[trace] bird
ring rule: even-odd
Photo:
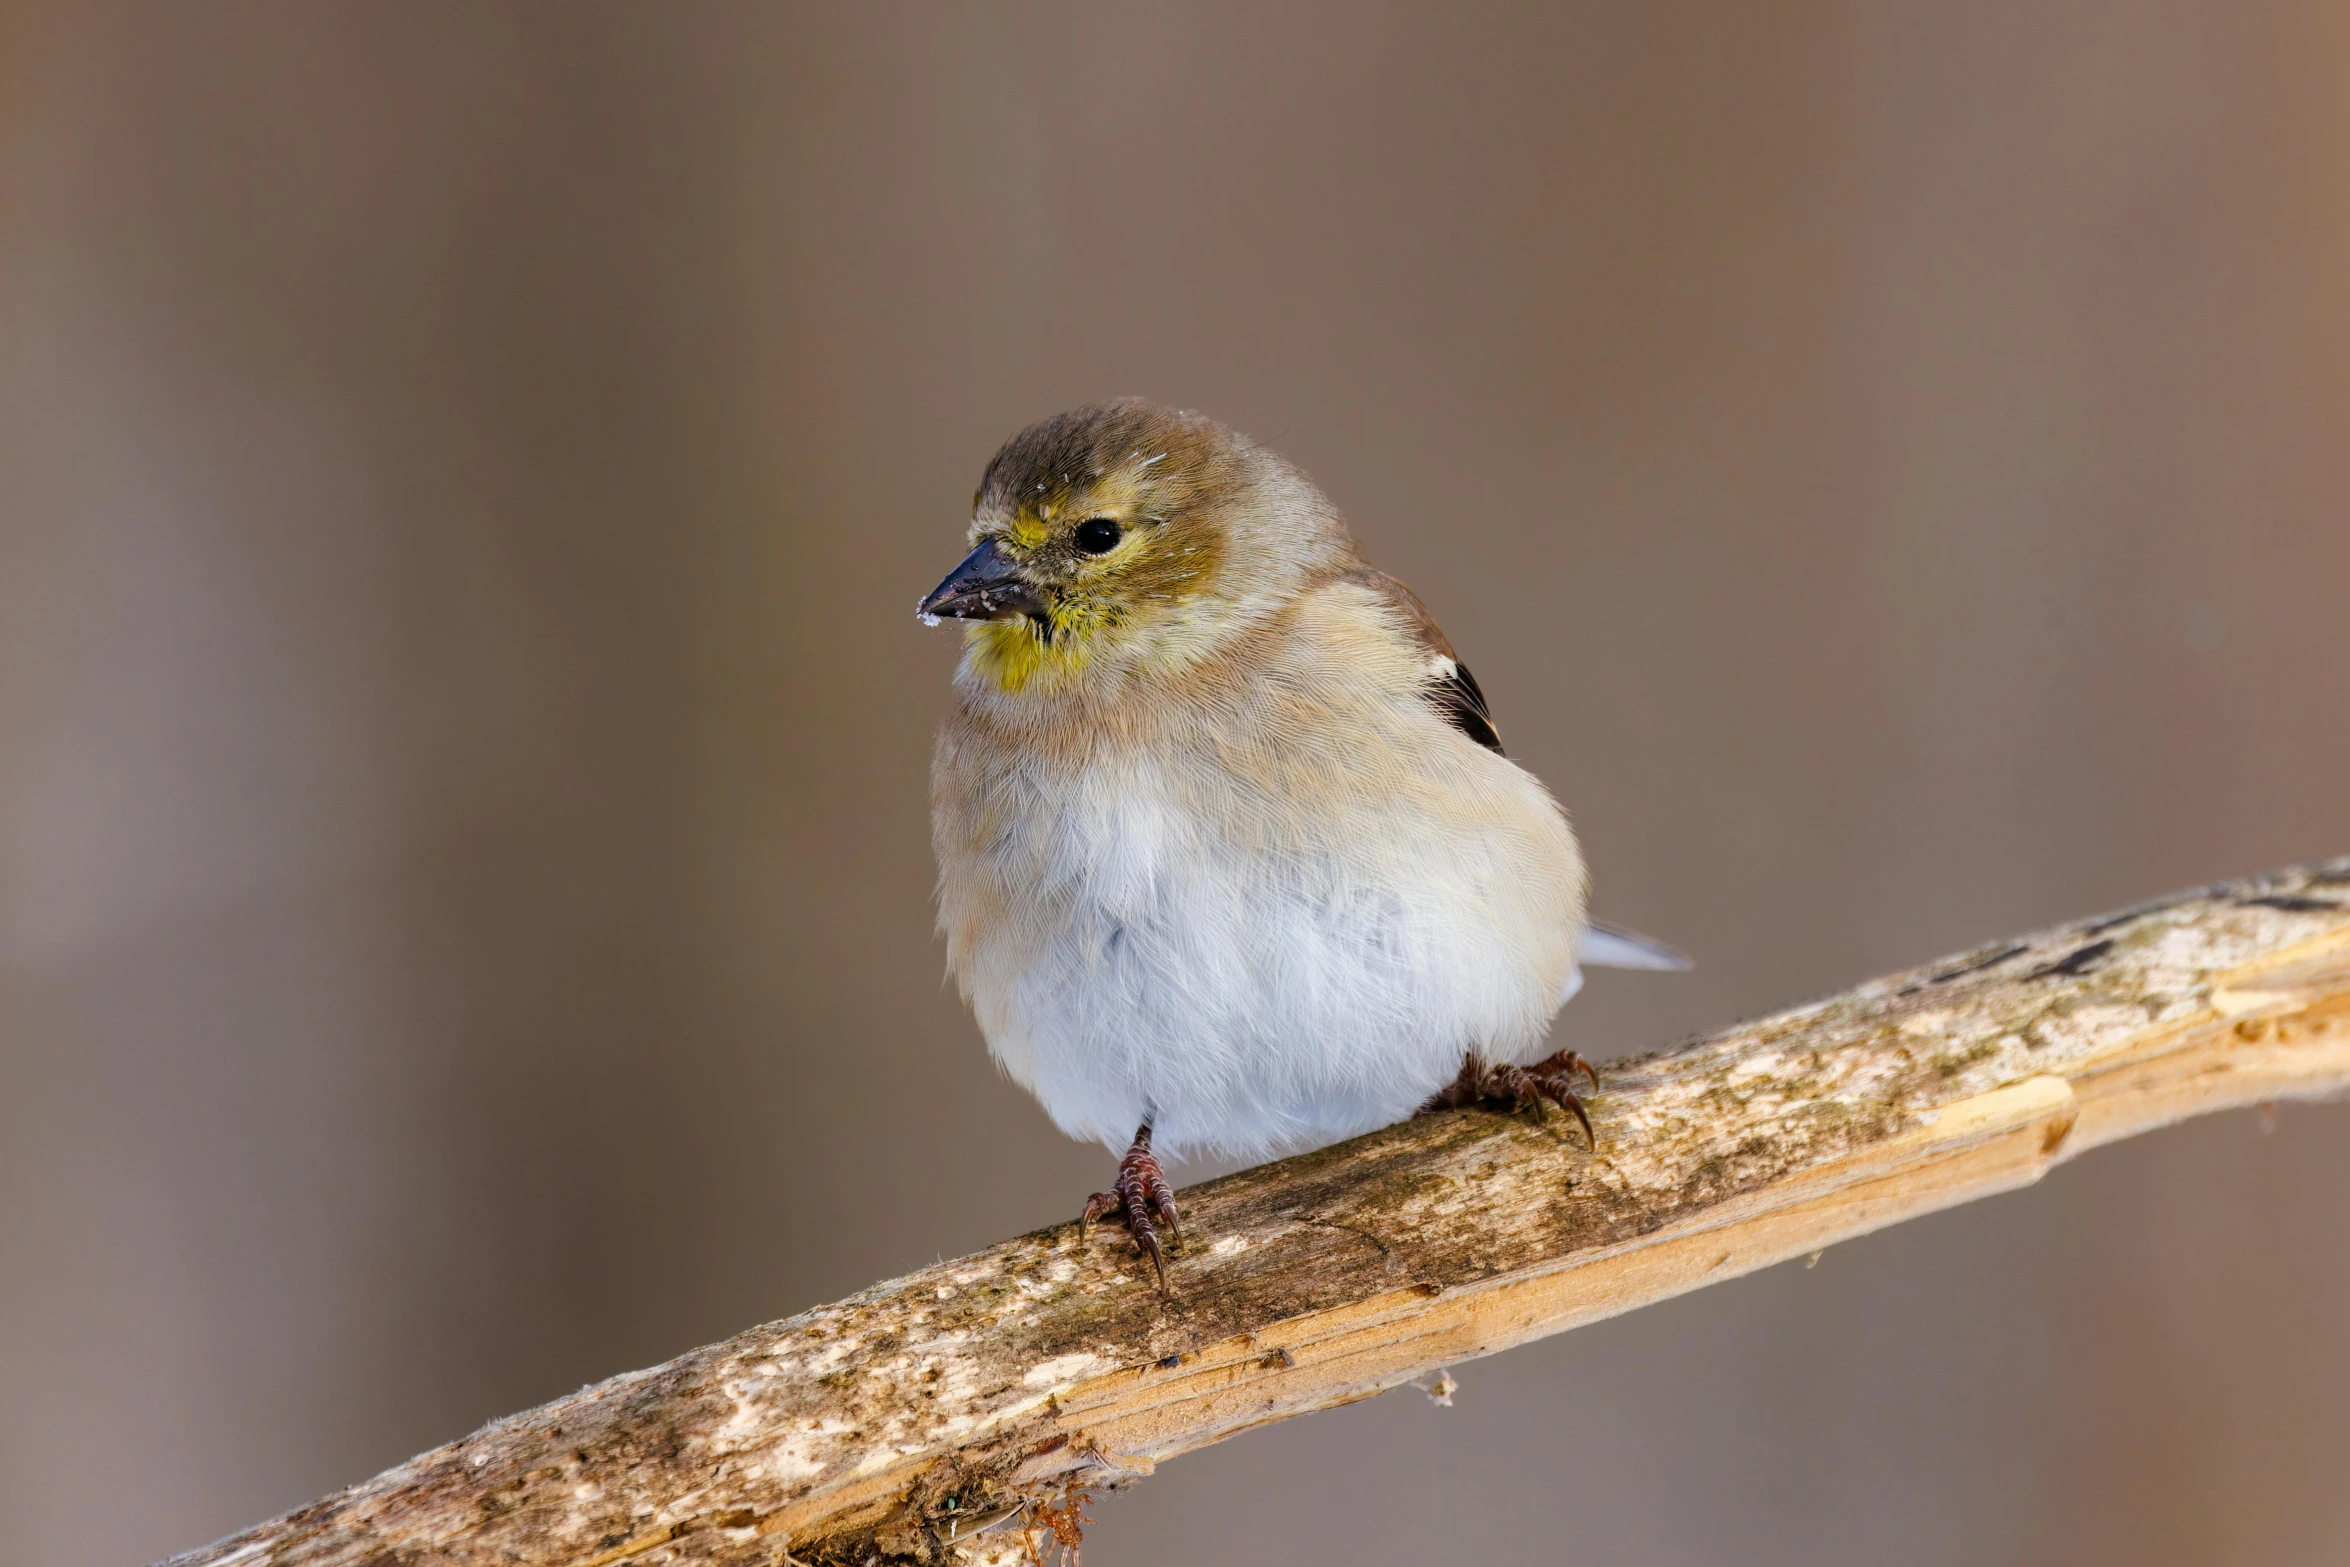
[[[947,963],[997,1062],[1064,1133],[1121,1154],[1116,1180],[1086,1203],[1079,1230],[1114,1216],[1168,1289],[1167,1255],[1182,1229],[1162,1157],[1262,1157],[1336,1141],[1448,1105],[1561,1106],[1593,1135],[1576,1078],[1597,1089],[1597,1072],[1575,1052],[1542,1053],[1550,1025],[1592,964],[1666,970],[1689,966],[1677,949],[1587,916],[1585,865],[1565,811],[1540,781],[1505,754],[1485,692],[1417,596],[1368,562],[1337,508],[1295,463],[1204,415],[1128,398],[1090,403],[1029,424],[997,450],[974,494],[963,559],[917,605],[923,623],[964,622],[952,707],[935,740],[931,818]]]

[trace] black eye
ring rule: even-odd
[[[1119,523],[1107,518],[1093,518],[1079,524],[1074,531],[1074,541],[1080,551],[1090,555],[1106,554],[1118,544],[1122,536],[1122,529]]]

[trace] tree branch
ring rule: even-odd
[[[1042,1230],[510,1417],[295,1513],[181,1558],[177,1567],[750,1564],[1019,1560],[1072,1488],[1125,1485],[1173,1456],[1275,1420],[1364,1398],[1445,1366],[1716,1282],[1933,1210],[2027,1184],[2072,1154],[2203,1112],[2350,1091],[2350,859],[2174,897],[1918,969],[1610,1069],[1592,1105],[1600,1149],[1587,1154],[1569,1118],[1449,1111],[1187,1191],[1174,1300],[1159,1297],[1122,1234]]]

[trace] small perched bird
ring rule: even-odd
[[[1565,813],[1537,779],[1506,758],[1480,686],[1412,591],[1368,564],[1336,508],[1295,465],[1213,420],[1131,399],[1087,405],[1028,426],[995,454],[975,495],[967,556],[918,606],[924,621],[968,621],[953,713],[939,732],[933,770],[933,826],[949,964],[997,1060],[1067,1134],[1125,1150],[1113,1188],[1088,1202],[1083,1222],[1118,1215],[1167,1283],[1160,1224],[1174,1240],[1179,1218],[1156,1153],[1257,1156],[1356,1135],[1440,1104],[1556,1102],[1591,1127],[1571,1078],[1597,1075],[1572,1051],[1537,1060],[1551,1019],[1581,984],[1580,963],[1681,969],[1680,953],[1585,917],[1585,869]]]

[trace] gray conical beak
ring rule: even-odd
[[[933,625],[941,618],[1005,620],[1042,612],[1043,604],[1029,584],[1017,574],[1014,562],[993,538],[979,544],[918,606],[918,616]]]

